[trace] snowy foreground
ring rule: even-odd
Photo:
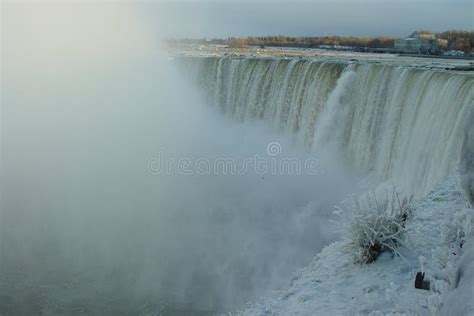
[[[413,202],[414,212],[406,227],[412,244],[400,250],[404,258],[394,257],[389,253],[383,253],[376,262],[369,264],[354,264],[352,255],[347,251],[348,241],[339,241],[328,246],[316,257],[310,265],[297,272],[289,289],[277,292],[243,311],[240,315],[349,315],[360,314],[383,315],[391,314],[444,315],[474,315],[474,238],[470,235],[473,211],[457,175],[446,179],[424,198]],[[425,280],[431,281],[431,291],[416,289],[414,285],[415,276],[418,271],[425,271]]]

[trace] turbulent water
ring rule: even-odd
[[[240,120],[264,120],[276,128],[296,135],[296,141],[316,149],[330,146],[335,148],[352,166],[365,173],[369,173],[379,181],[388,180],[403,189],[418,194],[424,193],[456,166],[459,160],[464,132],[465,118],[473,104],[474,90],[474,76],[466,73],[381,64],[289,59],[209,57],[186,57],[178,61],[201,87],[210,103],[222,111]]]

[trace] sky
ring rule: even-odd
[[[157,35],[172,38],[201,38],[206,37],[217,38],[275,35],[306,36],[338,35],[345,36],[379,36],[386,35],[404,37],[416,30],[444,31],[451,29],[474,30],[474,2],[470,0],[253,0],[84,0],[64,0],[55,2],[48,0],[2,0],[2,3],[22,3],[49,4],[59,3],[82,4],[87,3],[100,5],[116,3],[127,3],[138,9],[139,14],[149,26],[150,31],[156,30]]]
[[[468,0],[355,0],[346,0],[280,1],[261,0],[251,1],[224,0],[218,1],[189,0],[185,1],[164,1],[148,3],[152,4],[147,11],[156,18],[162,33],[170,37],[218,37],[276,35],[305,36],[338,35],[371,36],[385,35],[406,36],[415,30],[426,29],[436,31],[451,29],[473,30],[474,13],[473,2]]]

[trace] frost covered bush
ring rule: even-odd
[[[342,217],[341,224],[343,233],[350,241],[349,246],[350,250],[354,253],[355,262],[360,263],[370,263],[375,261],[382,252],[389,251],[396,255],[400,255],[398,248],[408,240],[406,235],[405,224],[411,213],[411,209],[410,204],[413,196],[401,198],[399,193],[394,190],[390,195],[386,191],[384,196],[377,198],[375,192],[371,195],[367,194],[358,199],[353,198],[342,208],[338,208],[337,213]]]

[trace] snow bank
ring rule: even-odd
[[[459,261],[454,284],[455,288],[448,294],[440,311],[440,315],[474,315],[474,300],[473,302],[474,294],[474,234],[471,234],[470,238],[467,239],[463,250],[464,253]]]
[[[315,315],[368,314],[375,315],[398,314],[416,314],[421,315],[436,314],[446,296],[454,296],[456,301],[452,304],[460,305],[455,292],[449,293],[456,284],[456,280],[460,279],[458,289],[465,294],[464,299],[474,297],[461,286],[471,287],[470,279],[456,278],[456,266],[464,249],[460,247],[462,239],[470,231],[472,208],[462,187],[460,175],[455,175],[443,181],[428,195],[414,204],[413,218],[407,223],[407,229],[412,245],[401,249],[402,257],[394,257],[389,253],[383,253],[376,262],[369,264],[354,264],[351,255],[346,251],[347,241],[340,241],[327,246],[313,261],[310,265],[297,272],[291,286],[285,291],[277,292],[243,311],[240,315]],[[473,252],[470,250],[465,253],[459,265],[459,275],[474,275],[471,265]],[[422,269],[425,273],[425,279],[431,282],[431,291],[415,289],[414,282],[416,273]]]
[[[468,194],[470,198],[471,202],[474,202],[474,108],[473,108],[467,118],[465,124],[466,128],[464,140],[462,148],[460,166],[462,177],[464,187]]]
[[[454,288],[446,297],[443,305],[440,311],[440,315],[474,315],[474,231],[470,236],[466,238],[463,248],[463,254],[457,266],[455,280],[453,284]],[[460,167],[462,175],[462,183],[472,204],[474,201],[474,110],[471,111],[466,120],[466,129],[461,156]]]

